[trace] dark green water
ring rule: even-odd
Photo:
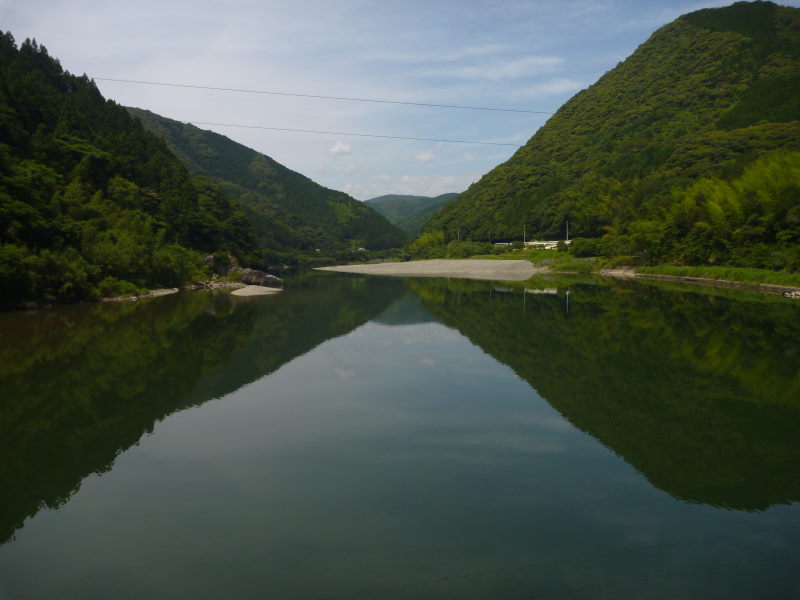
[[[516,285],[450,280],[401,280],[329,274],[297,277],[279,296],[243,299],[197,292],[132,304],[80,306],[0,317],[0,599],[61,598],[245,598],[356,599],[445,598],[662,598],[800,598],[800,303],[775,297],[633,283],[556,281]]]

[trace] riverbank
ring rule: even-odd
[[[489,280],[524,281],[537,274],[548,272],[547,268],[535,267],[530,261],[524,260],[453,259],[434,259],[428,260],[401,262],[344,265],[328,267],[318,267],[314,270],[342,272],[374,275],[397,276],[449,277],[459,278]]]
[[[756,276],[793,276],[789,274],[766,272],[756,274],[754,269],[741,269],[751,280],[743,276],[741,280],[715,278],[712,273],[702,272],[707,276],[695,276],[694,272],[669,272],[669,267],[655,268],[625,266],[598,270],[598,264],[587,261],[572,260],[549,263],[542,261],[537,263],[526,259],[509,259],[492,257],[471,259],[437,259],[402,262],[343,265],[328,267],[319,267],[314,270],[390,276],[445,277],[490,280],[524,281],[535,275],[550,274],[593,274],[610,277],[632,279],[636,278],[672,281],[717,287],[737,288],[782,295],[788,298],[800,298],[800,286],[790,285],[795,282],[788,278],[785,283],[761,281]],[[726,269],[724,274],[728,275],[736,269]],[[673,269],[692,269],[690,266]]]
[[[759,291],[764,293],[784,295],[784,297],[800,299],[800,287],[764,283],[760,283],[701,277],[641,272],[637,271],[633,268],[618,268],[598,271],[600,275],[618,278],[631,278],[670,281],[725,288],[734,288]]]

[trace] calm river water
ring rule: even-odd
[[[800,302],[770,296],[633,282],[553,280],[511,284],[439,279],[408,280],[310,273],[292,278],[281,295],[253,298],[195,292],[136,303],[77,306],[0,317],[0,599],[417,599],[799,598],[800,588]]]

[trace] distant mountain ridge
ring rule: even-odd
[[[363,246],[369,249],[383,249],[402,245],[406,235],[383,217],[364,204],[344,193],[326,188],[276,162],[271,158],[219,134],[161,116],[143,109],[128,108],[129,113],[141,120],[146,129],[162,138],[191,173],[209,178],[242,204],[259,240],[267,247],[279,251],[344,250]]]
[[[627,59],[568,101],[523,147],[436,214],[423,228],[427,231],[442,231],[452,240],[460,228],[461,239],[522,238],[523,233],[547,239],[563,237],[567,219],[572,237],[603,238],[592,250],[602,254],[634,255],[644,262],[670,261],[681,264],[735,264],[800,270],[800,89],[800,10],[766,2],[737,2],[729,7],[694,11],[659,29]]]
[[[410,236],[415,236],[420,233],[422,225],[442,206],[458,197],[459,193],[447,193],[434,197],[410,195],[385,195],[367,200],[363,202],[380,213]]]

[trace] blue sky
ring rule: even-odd
[[[18,38],[35,37],[71,72],[91,76],[322,95],[552,111],[634,51],[656,29],[684,13],[729,2],[686,0],[599,0],[411,1],[396,2],[351,0],[303,1],[198,1],[0,0],[0,27]],[[141,107],[178,120],[523,144],[545,120],[547,115],[444,109],[148,86],[98,81],[102,94],[122,104]],[[253,148],[331,188],[342,190],[361,200],[388,193],[431,195],[462,190],[513,153],[513,147],[388,140],[205,126]],[[800,0],[783,3],[800,7]]]

